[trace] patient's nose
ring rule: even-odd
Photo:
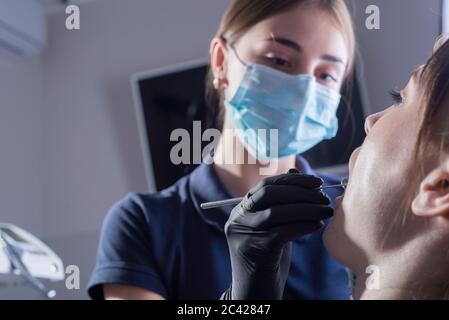
[[[383,117],[387,112],[390,109],[388,109],[381,112],[376,113],[369,116],[367,118],[365,122],[365,131],[367,135],[369,132],[379,119]]]

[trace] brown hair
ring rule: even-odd
[[[408,209],[419,188],[420,183],[426,175],[426,169],[424,164],[429,155],[443,157],[449,153],[449,46],[449,36],[439,38],[436,44],[432,55],[424,66],[419,77],[419,82],[422,89],[421,101],[422,109],[420,110],[421,122],[416,142],[414,155],[416,164],[419,166],[413,169],[418,173],[414,176],[414,180],[410,182],[411,188],[405,199],[404,209]],[[405,214],[402,219],[403,223],[407,217]],[[405,213],[409,210],[400,210]]]
[[[420,85],[421,91],[420,103],[422,107],[419,112],[420,120],[420,126],[416,141],[414,153],[415,163],[414,167],[410,168],[414,172],[410,176],[408,183],[410,187],[407,191],[392,224],[387,229],[384,240],[385,242],[389,236],[394,234],[393,229],[404,225],[409,216],[410,208],[413,200],[416,196],[421,182],[427,174],[428,168],[424,167],[430,155],[431,160],[440,161],[449,155],[449,35],[439,38],[436,44],[432,55],[422,69],[418,79]],[[449,283],[448,281],[447,287],[444,299],[449,299]]]
[[[424,93],[424,105],[422,121],[417,143],[416,154],[420,158],[429,146],[438,147],[440,155],[449,152],[449,119],[443,117],[448,117],[449,112],[449,35],[443,36],[437,42],[433,54],[423,69],[421,75],[420,79],[425,88]]]
[[[437,41],[432,55],[422,69],[418,79],[421,88],[421,93],[420,102],[422,106],[420,110],[420,127],[415,146],[414,155],[416,166],[412,169],[415,173],[409,182],[410,188],[399,210],[403,213],[402,220],[404,224],[411,204],[419,189],[419,185],[426,175],[426,170],[424,164],[429,155],[435,155],[441,157],[449,153],[449,110],[449,36],[442,37]]]
[[[300,5],[313,5],[319,7],[330,15],[340,27],[347,46],[349,59],[346,74],[346,78],[350,78],[354,64],[355,50],[355,35],[352,20],[348,8],[343,0],[237,0],[233,0],[223,17],[215,37],[226,38],[230,45],[234,44],[239,38],[253,26],[262,21],[277,14],[281,13]],[[213,86],[213,75],[210,69],[206,81],[206,99],[208,103],[208,126],[221,130],[223,125],[223,117],[224,109],[222,106],[222,96]]]

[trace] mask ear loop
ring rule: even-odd
[[[276,40],[276,38],[273,32],[270,32],[270,36],[275,46],[276,51],[280,51],[278,49],[278,44]]]
[[[247,67],[248,64],[246,63],[241,59],[233,45],[230,44],[226,37],[222,36],[222,38],[226,44],[228,50],[232,51],[235,56],[240,63],[245,67]]]
[[[248,63],[245,63],[240,57],[233,45],[229,44],[229,42],[226,37],[227,36],[223,36],[221,37],[226,44],[229,49],[233,52],[239,62],[245,67],[249,66],[248,65]],[[278,45],[276,41],[276,38],[273,32],[270,32],[270,36],[275,44],[276,48],[276,50],[278,49]]]
[[[270,36],[272,40],[273,44],[274,43],[276,53],[277,52],[281,52],[281,50],[279,50],[279,45],[277,39],[272,31],[271,33],[270,31]]]

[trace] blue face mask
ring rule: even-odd
[[[316,82],[314,77],[309,75],[290,75],[259,64],[251,64],[246,66],[246,71],[239,87],[231,101],[225,100],[225,105],[234,124],[239,139],[246,149],[255,159],[264,160],[289,156],[305,152],[324,140],[334,138],[338,130],[338,121],[336,114],[341,97],[339,93]],[[273,134],[273,129],[277,130],[277,143],[272,143],[276,138]]]

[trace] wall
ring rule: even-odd
[[[392,101],[388,94],[391,89],[400,90],[407,84],[411,73],[415,68],[424,63],[430,55],[435,41],[440,32],[441,16],[441,0],[375,0],[350,0],[356,4],[353,8],[360,55],[363,66],[360,70],[364,77],[369,104],[368,114],[380,111],[391,105]],[[381,14],[381,30],[367,30],[365,26],[366,15],[365,10],[371,3],[379,6]]]
[[[67,31],[64,27],[65,15],[61,13],[50,16],[50,44],[44,56],[44,99],[43,116],[45,120],[44,133],[45,174],[44,189],[45,234],[52,247],[59,252],[67,264],[76,264],[81,267],[82,285],[88,280],[94,262],[99,230],[105,214],[113,203],[130,191],[146,191],[146,183],[129,80],[131,73],[207,56],[209,41],[217,29],[219,20],[228,1],[191,0],[187,1],[165,0],[135,0],[131,1],[115,0],[98,0],[81,6],[81,31]],[[84,297],[84,286],[82,292],[63,292],[66,297]]]
[[[17,224],[37,234],[42,234],[42,155],[42,125],[41,110],[42,90],[41,86],[42,78],[40,59],[36,58],[31,58],[23,61],[19,64],[11,64],[5,63],[0,66],[0,193],[0,222]]]

